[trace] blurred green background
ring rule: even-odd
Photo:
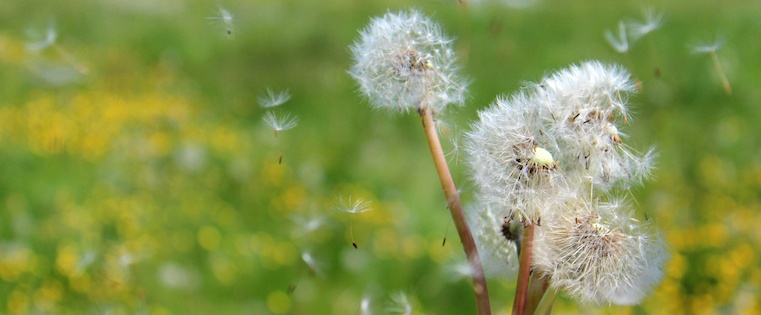
[[[633,190],[638,210],[658,225],[672,252],[663,281],[641,305],[630,307],[581,305],[561,295],[554,308],[557,314],[761,314],[761,228],[761,88],[761,4],[757,1],[522,1],[527,7],[494,3],[462,7],[451,1],[288,1],[13,0],[0,2],[0,314],[359,314],[364,300],[373,314],[391,312],[404,295],[416,314],[470,314],[476,309],[469,281],[451,271],[465,259],[450,220],[418,117],[372,111],[346,72],[352,62],[348,47],[371,18],[392,10],[416,7],[440,22],[455,41],[464,74],[473,80],[468,105],[446,114],[445,150],[456,148],[453,141],[497,95],[513,93],[524,84],[577,61],[592,59],[628,66],[643,88],[631,101],[636,115],[623,130],[630,145],[643,149],[655,144],[660,155],[653,180]],[[602,37],[606,29],[615,31],[620,20],[640,19],[646,6],[664,14],[664,26],[634,44],[627,56],[614,51]],[[276,135],[261,119],[266,111],[256,104],[267,88],[290,91],[292,99],[274,111],[298,116],[299,126]],[[497,314],[510,312],[515,270],[506,269],[490,281],[491,305]],[[718,37],[725,42],[717,54],[734,91],[727,95],[709,55],[691,53],[689,45]],[[450,163],[466,204],[474,196],[461,155],[450,154]],[[371,200],[373,210],[356,216],[334,210],[339,196]],[[29,49],[53,27],[58,35],[54,44],[42,50]],[[235,17],[231,36],[217,18],[219,4]]]

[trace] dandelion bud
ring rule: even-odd
[[[351,48],[354,59],[354,64],[349,72],[359,83],[361,91],[375,108],[389,108],[404,111],[426,108],[440,113],[448,104],[464,104],[466,82],[457,75],[456,57],[452,45],[453,40],[444,35],[439,25],[417,11],[413,10],[408,12],[388,13],[379,18],[374,18],[368,26],[360,32],[360,38]]]

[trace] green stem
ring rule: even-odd
[[[528,291],[526,310],[526,314],[534,314],[540,301],[543,297],[549,286],[549,278],[542,273],[536,270],[534,270],[531,275]]]
[[[534,313],[536,315],[543,315],[550,314],[554,301],[557,296],[558,292],[556,289],[549,289],[544,295],[538,305]]]
[[[470,266],[473,283],[473,288],[476,298],[477,310],[477,314],[482,315],[486,315],[491,314],[490,306],[486,281],[481,263],[473,237],[465,219],[457,190],[446,161],[436,130],[433,118],[431,111],[424,108],[420,108],[419,112],[430,150],[432,154],[434,162],[448,205],[449,210],[456,227],[461,242]]]

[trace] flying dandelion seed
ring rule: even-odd
[[[717,51],[722,47],[724,43],[723,39],[717,36],[715,40],[708,42],[699,43],[691,46],[691,52],[698,54],[710,54],[715,68],[722,82],[725,91],[728,95],[732,95],[732,88],[722,67],[718,57]]]
[[[618,30],[618,35],[614,34],[611,30],[606,30],[604,34],[606,41],[618,52],[624,54],[628,52],[630,47],[627,36],[626,26],[623,21],[619,21]]]
[[[267,95],[259,96],[258,99],[259,105],[264,108],[270,108],[275,107],[281,105],[290,100],[291,96],[288,90],[284,90],[279,92],[275,92],[269,88],[266,89]]]
[[[391,294],[390,299],[387,304],[386,311],[392,314],[400,314],[407,315],[412,314],[412,305],[409,300],[407,294],[403,292],[399,292]]]
[[[218,6],[217,13],[219,15],[206,17],[206,19],[221,21],[223,27],[228,37],[233,38],[235,33],[234,26],[234,18],[232,14],[225,8],[221,6]]]
[[[58,34],[54,26],[51,23],[46,30],[44,38],[37,41],[28,42],[25,46],[26,50],[32,52],[38,52],[43,50],[54,45],[57,39]]]
[[[661,27],[663,20],[663,13],[658,12],[653,8],[650,7],[643,10],[644,21],[634,21],[629,24],[629,28],[632,39],[632,43],[633,42],[658,29]]]
[[[636,41],[661,27],[663,22],[663,13],[657,12],[654,8],[650,7],[643,10],[644,21],[633,21],[629,23],[629,28],[632,39],[632,42]],[[651,38],[648,42],[651,58],[656,65],[654,71],[656,78],[661,76],[660,66],[657,66],[655,46]]]
[[[359,314],[364,315],[370,315],[372,314],[371,305],[371,298],[368,296],[364,296],[361,301],[360,307],[361,313]]]
[[[287,113],[282,116],[278,117],[275,113],[270,111],[265,114],[263,121],[274,130],[275,136],[278,142],[278,146],[280,153],[279,157],[278,164],[282,164],[283,157],[282,144],[279,137],[279,132],[281,131],[288,130],[294,128],[298,124],[298,120],[296,116],[291,116],[291,114]]]
[[[369,201],[366,201],[360,198],[352,201],[351,197],[344,199],[343,197],[339,197],[338,204],[335,208],[336,211],[343,212],[351,214],[358,214],[366,212],[372,210],[371,205],[373,204]],[[352,245],[355,249],[358,249],[358,246],[354,240],[353,235],[353,221],[350,221],[350,234]]]

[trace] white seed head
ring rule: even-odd
[[[444,34],[440,26],[416,10],[406,12],[388,13],[379,18],[374,18],[368,26],[360,32],[360,39],[351,46],[354,62],[349,72],[359,84],[361,91],[375,108],[386,108],[407,111],[412,109],[429,108],[436,112],[440,112],[449,104],[463,105],[465,98],[465,91],[467,84],[457,73],[458,69],[451,39]]]
[[[605,65],[599,62],[592,61],[579,64],[552,74],[543,80],[537,89],[537,98],[542,104],[544,119],[548,126],[548,132],[563,150],[559,150],[562,169],[570,174],[577,173],[575,177],[590,180],[600,188],[609,189],[616,183],[627,185],[639,182],[650,174],[651,164],[651,153],[641,154],[622,143],[621,134],[616,124],[629,121],[628,96],[637,90],[628,72],[621,67]]]
[[[485,275],[490,278],[503,278],[511,275],[511,270],[515,270],[517,265],[517,259],[516,244],[520,243],[520,231],[510,236],[515,240],[509,240],[503,231],[506,219],[498,211],[482,202],[473,202],[465,206],[465,213],[468,223],[471,228],[477,248],[483,267]]]
[[[519,93],[508,99],[499,99],[488,108],[479,112],[480,120],[472,126],[472,131],[467,134],[467,146],[468,160],[474,180],[480,191],[480,195],[486,205],[503,212],[501,216],[535,219],[540,218],[543,211],[550,211],[554,196],[558,191],[557,187],[562,180],[562,174],[555,170],[552,155],[548,149],[557,149],[554,139],[549,137],[542,123],[541,109],[535,99],[524,93]],[[547,148],[538,148],[538,143],[542,143]]]
[[[551,278],[550,282],[553,287],[564,290],[573,297],[583,302],[625,304],[636,304],[650,291],[652,286],[661,281],[663,263],[668,255],[661,239],[639,223],[630,219],[630,213],[626,204],[622,202],[604,202],[585,200],[580,198],[566,204],[566,211],[556,212],[554,217],[545,219],[542,226],[537,228],[534,243],[533,267]]]

